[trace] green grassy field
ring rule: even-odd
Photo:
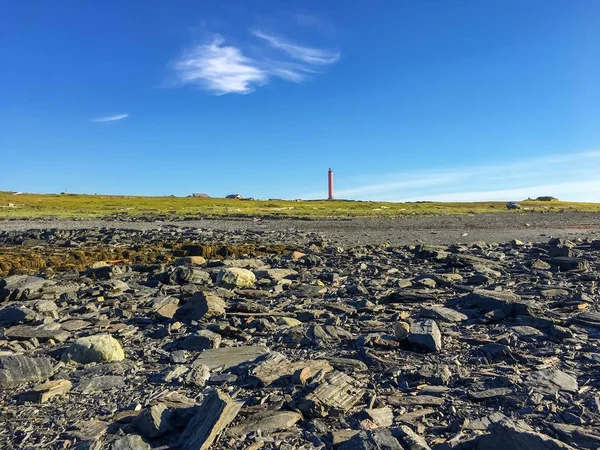
[[[214,198],[122,196],[65,194],[23,194],[15,195],[9,192],[0,192],[0,218],[35,218],[44,217],[73,218],[78,217],[87,218],[112,216],[116,214],[133,216],[146,215],[215,217],[220,216],[243,216],[247,217],[268,216],[313,218],[328,217],[392,217],[410,214],[459,214],[482,213],[506,213],[505,202],[441,203],[397,203],[338,201],[238,200]],[[577,211],[600,212],[600,203],[590,203],[525,201],[520,203],[524,210],[545,211],[550,210],[554,211],[567,210]]]

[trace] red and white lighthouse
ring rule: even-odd
[[[329,168],[328,175],[328,200],[333,200],[333,172],[331,168]]]

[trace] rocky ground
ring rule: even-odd
[[[484,242],[402,245],[374,232],[367,246],[351,238],[298,223],[260,228],[261,220],[238,226],[192,228],[188,222],[97,228],[74,223],[50,229],[28,222],[11,222],[0,229],[0,252],[7,272],[0,284],[0,448],[13,449],[267,449],[542,449],[600,448],[600,242],[592,230],[598,219],[592,216],[575,231],[563,223],[561,238],[539,237],[542,224],[529,223],[538,235],[532,242],[510,239]],[[447,241],[468,241],[471,230],[455,225]],[[424,234],[445,231],[423,226]],[[41,258],[31,266],[22,260]]]

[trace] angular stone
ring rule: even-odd
[[[399,322],[395,322],[393,326],[394,335],[398,341],[402,341],[408,338],[408,336],[410,332],[410,326],[411,325],[406,322],[400,321]]]
[[[441,333],[435,321],[429,319],[418,322],[414,322],[411,326],[410,333],[407,340],[413,345],[426,352],[436,352],[442,349],[442,340]]]
[[[200,351],[208,349],[218,349],[222,339],[220,335],[207,330],[201,330],[185,338],[180,342],[179,347],[184,350],[193,351]]]
[[[237,267],[229,267],[221,270],[217,276],[217,284],[224,287],[231,288],[239,288],[252,287],[256,282],[256,277],[252,271]]]
[[[36,319],[36,313],[32,310],[22,305],[16,305],[12,306],[8,306],[0,309],[0,327],[8,327],[19,324],[23,322],[31,321]]]
[[[179,303],[179,299],[174,297],[168,296],[154,300],[152,304],[152,310],[158,315],[162,317],[170,319],[173,318],[178,308]]]
[[[401,425],[397,428],[392,430],[393,435],[402,443],[405,450],[431,450],[431,447],[426,443],[425,439],[417,434],[409,427],[405,425]]]
[[[44,403],[53,397],[64,394],[70,390],[72,386],[71,381],[63,379],[48,381],[37,386],[25,394],[26,399],[38,403]]]
[[[189,384],[199,387],[203,387],[210,378],[211,376],[209,368],[205,365],[194,363],[191,370],[185,374],[184,381]]]
[[[0,387],[8,387],[29,382],[41,382],[53,375],[54,371],[50,358],[32,358],[21,355],[10,355],[8,356],[0,356]]]
[[[91,336],[83,337],[76,340],[63,354],[61,358],[63,362],[72,363],[72,362],[84,364],[95,362],[103,362],[120,361],[125,358],[124,352],[118,341],[108,334],[99,334]]]
[[[511,315],[514,307],[513,303],[521,301],[521,297],[518,295],[508,291],[495,291],[489,290],[477,289],[461,299],[465,307],[474,307],[484,311],[502,310],[506,315]]]
[[[220,316],[225,313],[226,304],[220,297],[210,292],[198,291],[188,299],[184,305],[179,308],[176,314],[176,317],[189,320],[208,320],[214,317]]]
[[[310,417],[325,417],[329,415],[337,415],[345,413],[357,403],[362,397],[364,392],[358,385],[354,379],[343,373],[334,371],[327,376],[326,380],[320,383],[317,388],[308,394],[298,402],[298,408],[304,413]]]
[[[143,410],[133,421],[132,425],[142,436],[151,439],[155,438],[164,434],[169,430],[171,419],[171,414],[166,405],[162,403],[159,403]]]
[[[133,434],[131,435],[124,436],[111,443],[110,450],[149,450],[151,449],[150,445],[143,440],[141,436]]]
[[[235,418],[241,408],[242,403],[236,401],[220,390],[216,390],[208,395],[193,417],[191,419],[180,437],[180,445],[182,450],[205,450],[209,449],[218,436],[222,433]]]
[[[590,263],[585,259],[581,258],[569,257],[566,256],[562,257],[556,257],[551,260],[552,264],[558,268],[563,271],[586,271],[590,269]]]
[[[449,367],[445,364],[424,364],[418,369],[417,374],[428,382],[432,384],[439,385],[447,385],[453,375]]]
[[[181,379],[190,369],[188,367],[181,365],[173,367],[169,367],[163,370],[150,378],[150,381],[160,383],[170,383]]]
[[[227,436],[238,437],[242,437],[260,430],[261,434],[267,434],[278,431],[283,431],[289,429],[302,419],[302,415],[293,411],[266,411],[250,416],[238,425],[227,430]]]

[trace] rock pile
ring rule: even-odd
[[[23,448],[139,450],[151,449],[288,449],[335,448],[345,450],[372,449],[595,449],[600,447],[600,299],[599,288],[600,249],[596,242],[555,239],[547,243],[477,243],[472,245],[399,247],[377,246],[342,248],[312,236],[280,233],[273,237],[246,232],[239,243],[282,243],[297,250],[275,254],[189,255],[168,263],[159,260],[151,264],[104,263],[91,265],[87,270],[59,272],[53,275],[11,275],[0,281],[0,402],[0,448]],[[96,230],[88,234],[115,246],[144,244],[142,235]],[[176,230],[153,232],[152,239],[173,240]],[[26,233],[13,232],[10,244],[32,238]],[[38,245],[64,245],[49,239],[39,237]],[[205,243],[198,229],[198,244]]]

